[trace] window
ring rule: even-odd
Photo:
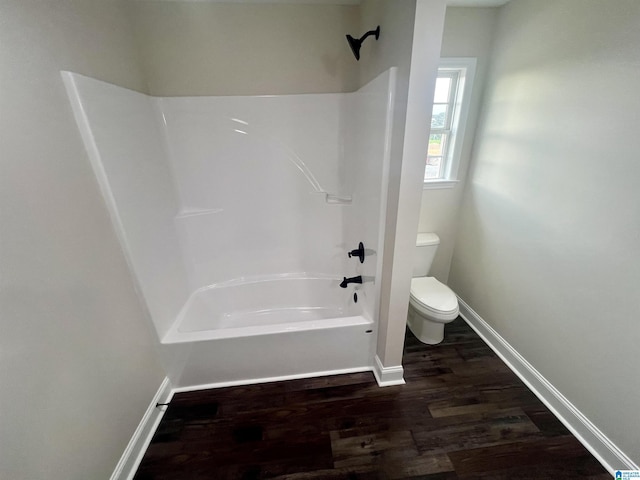
[[[470,96],[476,61],[474,58],[441,59],[435,88],[431,124],[424,177],[425,188],[444,187],[453,187],[457,180],[458,166],[467,114],[470,101]]]

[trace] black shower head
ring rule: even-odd
[[[364,34],[361,38],[357,39],[353,38],[352,36],[347,34],[346,37],[349,45],[357,61],[359,61],[360,57],[360,49],[364,40],[371,35],[375,35],[376,40],[380,39],[379,38],[380,32],[380,25],[375,30],[371,30]]]
[[[357,61],[358,60],[360,59],[360,55],[361,41],[358,39],[353,38],[352,36],[347,34],[346,37],[349,45]]]

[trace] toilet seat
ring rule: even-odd
[[[434,319],[445,321],[455,319],[459,312],[458,301],[456,296],[452,290],[447,286],[443,284],[433,277],[418,277],[412,279],[411,283],[410,300],[413,306],[424,314]]]

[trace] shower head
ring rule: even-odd
[[[358,39],[354,38],[350,35],[347,34],[346,37],[349,45],[357,61],[359,61],[360,57],[360,49],[364,40],[371,35],[375,35],[376,40],[380,39],[379,38],[380,32],[380,25],[375,30],[371,30],[366,33]]]
[[[354,39],[352,36],[347,34],[346,37],[349,45],[357,61],[358,60],[359,62],[360,57],[360,53],[361,41],[358,39]]]

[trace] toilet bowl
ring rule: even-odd
[[[459,313],[459,307],[456,295],[449,287],[439,282],[436,278],[427,276],[439,242],[438,236],[433,233],[422,233],[418,235],[416,246],[416,256],[414,268],[414,277],[411,282],[411,289],[407,322],[410,330],[421,342],[428,344],[437,344],[443,341],[445,324],[455,320]]]

